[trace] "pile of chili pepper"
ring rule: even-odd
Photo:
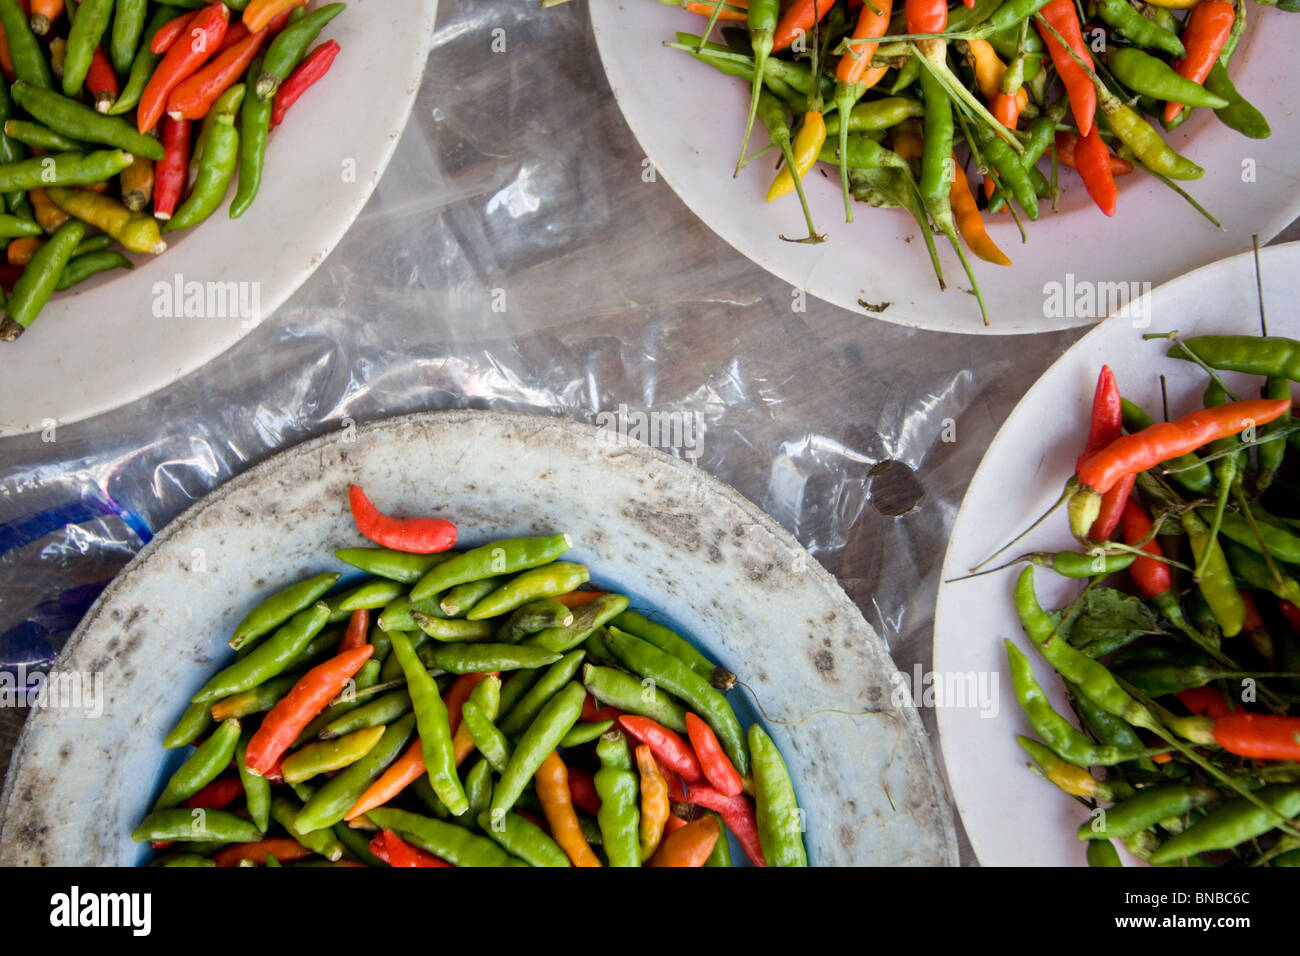
[[[304,92],[326,73],[341,48],[332,40],[311,48],[327,23],[345,9],[339,2],[308,11],[308,0],[170,0],[0,0],[0,199],[0,240],[6,241],[6,263],[0,263],[0,341],[14,341],[30,327],[53,294],[108,270],[133,267],[127,253],[159,255],[167,248],[163,233],[194,227],[216,212],[237,179],[229,216],[236,219],[249,209],[259,190],[269,133]]]
[[[1293,384],[1300,381],[1300,341],[1270,336],[1212,335],[1172,341],[1169,356],[1196,364],[1207,373],[1203,407],[1172,421],[1159,422],[1123,396],[1110,368],[1102,367],[1087,440],[1061,502],[1069,500],[1070,525],[1083,550],[1029,554],[1014,588],[1014,603],[1029,642],[1065,683],[1075,720],[1054,709],[1028,655],[1006,641],[1014,692],[1037,738],[1018,738],[1039,773],[1087,808],[1077,831],[1091,866],[1120,866],[1117,841],[1133,856],[1154,865],[1300,865],[1300,425],[1293,412]],[[1053,612],[1042,609],[1035,590],[1034,564],[1088,583],[1073,602]],[[1262,376],[1234,394],[1220,372]]]
[[[571,543],[567,534],[502,540],[457,553],[455,525],[441,518],[394,518],[379,511],[355,485],[349,499],[358,532],[377,546],[336,550],[335,557],[364,576],[341,584],[339,571],[314,575],[260,602],[240,621],[228,642],[237,656],[198,690],[163,747],[194,749],[170,777],[132,839],[153,842],[163,866],[319,864],[389,866],[731,866],[729,833],[754,866],[805,866],[804,821],[788,769],[771,738],[758,723],[744,729],[725,696],[737,679],[676,632],[630,607],[627,595],[591,589],[586,565],[561,560]]]
[[[1042,203],[1058,204],[1061,164],[1076,169],[1089,195],[1107,216],[1115,215],[1119,198],[1115,179],[1141,166],[1178,192],[1217,226],[1217,220],[1173,181],[1199,178],[1204,170],[1168,146],[1153,123],[1174,129],[1196,108],[1212,109],[1221,123],[1252,138],[1269,136],[1268,121],[1233,87],[1228,68],[1246,23],[1246,0],[1086,0],[965,0],[951,8],[946,0],[663,0],[709,19],[699,34],[680,33],[668,45],[751,85],[751,107],[735,173],[771,148],[779,153],[780,168],[766,197],[769,202],[793,191],[799,197],[808,233],[794,242],[821,242],[801,184],[818,161],[838,167],[846,221],[853,221],[852,200],[908,210],[921,231],[941,289],[946,286],[934,235],[949,240],[976,294],[985,324],[990,321],[965,248],[986,262],[1007,266],[1012,262],[988,234],[983,213],[1010,213],[1025,240],[1021,216],[1037,220]],[[770,146],[751,154],[747,147],[756,121],[765,128]],[[718,26],[723,43],[709,40]]]

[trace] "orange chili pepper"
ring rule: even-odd
[[[345,821],[352,822],[372,809],[383,805],[395,797],[426,772],[421,740],[416,736],[405,752],[384,771],[382,775],[369,786],[346,813],[344,817]]]
[[[188,39],[182,42],[173,42],[156,68],[142,95],[137,114],[137,128],[143,134],[153,129],[166,110],[167,101],[173,90],[200,69],[213,55],[224,38],[229,23],[229,10],[222,2],[215,2],[199,10],[184,28]]]
[[[44,240],[39,237],[30,236],[17,238],[9,242],[7,248],[7,260],[10,265],[24,266],[28,264],[36,251],[44,244]]]
[[[65,7],[65,0],[31,0],[30,9],[30,24],[33,33],[38,36],[45,36],[49,31],[53,22],[63,14]]]
[[[950,192],[950,204],[958,230],[969,248],[981,259],[998,265],[1011,266],[1011,261],[1000,249],[988,234],[961,164],[953,160],[954,171]]]
[[[33,189],[28,192],[29,199],[32,203],[37,222],[47,234],[51,234],[70,219],[69,215],[54,203],[43,189]]]
[[[2,28],[0,28],[0,71],[2,71],[6,79],[12,83],[16,78],[16,74],[13,66],[11,53],[7,37]]]
[[[1057,157],[1062,164],[1077,170],[1077,146],[1079,139],[1078,134],[1072,131],[1058,131],[1055,138]],[[1113,176],[1127,175],[1135,171],[1132,163],[1120,157],[1108,153],[1110,171]]]
[[[369,610],[361,607],[352,613],[347,628],[338,648],[339,653],[349,650],[353,650],[365,644],[369,628]]]
[[[667,820],[671,815],[666,782],[659,771],[658,764],[650,748],[643,743],[634,748],[640,777],[640,843],[642,861],[647,860],[654,855],[664,837]]]
[[[601,591],[593,590],[579,590],[552,598],[554,600],[572,609],[587,604],[606,593]]]
[[[703,867],[721,834],[717,819],[711,815],[702,817],[667,835],[659,849],[646,865],[652,867]]]
[[[1036,22],[1036,26],[1051,56],[1052,61],[1066,89],[1072,113],[1080,133],[1086,135],[1093,128],[1097,103],[1097,93],[1090,77],[1070,55],[1052,31]],[[1051,0],[1040,10],[1040,15],[1068,43],[1071,50],[1092,70],[1095,66],[1087,45],[1083,40],[1079,20],[1072,0]]]
[[[1075,167],[1083,179],[1087,191],[1104,214],[1113,217],[1116,211],[1118,194],[1111,168],[1109,151],[1095,126],[1086,136],[1078,137],[1075,142]]]
[[[789,48],[800,36],[806,36],[813,26],[826,16],[834,5],[834,0],[794,0],[785,10],[779,21],[773,37],[773,53]]]
[[[258,52],[265,35],[263,31],[249,36],[222,52],[210,63],[176,86],[167,98],[166,112],[173,120],[186,119],[194,120],[204,118],[221,94],[241,79]]]
[[[1224,0],[1201,0],[1190,12],[1181,38],[1185,48],[1185,56],[1171,64],[1178,75],[1202,85],[1217,61],[1230,35],[1234,20],[1233,4]],[[1173,121],[1185,106],[1179,103],[1165,103],[1163,118],[1166,123]]]
[[[180,15],[165,24],[155,33],[150,46],[152,52],[160,55],[166,53],[180,36],[186,32],[186,28],[199,11],[192,11]]]
[[[706,778],[712,787],[727,796],[735,796],[743,791],[743,779],[726,755],[710,725],[692,712],[688,712],[685,719],[690,742]]]
[[[568,783],[568,771],[558,753],[553,751],[542,763],[534,776],[536,791],[553,837],[576,867],[600,867],[601,863],[590,847],[582,833],[573,805]]]
[[[726,4],[718,13],[717,20],[722,21],[743,22],[747,20],[747,15],[744,9],[747,5],[747,0],[726,0]],[[687,11],[704,16],[712,16],[714,12],[714,3],[709,0],[684,0],[683,6]]]
[[[924,145],[921,133],[921,124],[916,119],[908,119],[895,128],[893,138],[893,148],[895,153],[905,159],[918,159],[922,156]]]
[[[847,84],[866,83],[869,74],[880,74],[868,85],[874,85],[888,68],[869,69],[870,62],[880,44],[875,43],[850,42],[848,50],[838,63],[836,76],[837,82]],[[876,10],[864,2],[851,41],[859,41],[884,35],[888,27],[892,8],[892,0],[874,0]]]
[[[252,0],[243,11],[242,21],[250,32],[256,32],[265,28],[276,17],[301,4],[304,0]]]
[[[262,863],[269,854],[281,862],[301,859],[311,855],[312,851],[290,838],[271,838],[255,842],[235,844],[224,848],[212,856],[218,867],[234,867],[244,860],[251,860]]]
[[[130,211],[137,212],[144,210],[152,199],[155,181],[155,167],[153,161],[141,156],[134,156],[131,165],[121,173],[121,190],[123,203]]]

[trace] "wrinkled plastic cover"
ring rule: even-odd
[[[464,406],[562,415],[598,424],[621,420],[635,438],[666,422],[660,436],[773,515],[834,573],[884,639],[905,675],[929,668],[932,614],[938,573],[957,506],[989,440],[1018,397],[1080,331],[1008,339],[915,332],[805,298],[739,256],[694,216],[665,184],[643,179],[643,153],[619,113],[603,75],[582,1],[546,10],[520,0],[442,0],[427,72],[412,120],[373,199],[339,246],[302,290],[229,352],[172,386],[104,416],[0,442],[0,665],[48,665],[98,592],[157,529],[233,474],[308,437],[401,412]],[[0,710],[0,768],[5,765],[21,712]],[[1009,523],[1021,513],[1008,501]]]

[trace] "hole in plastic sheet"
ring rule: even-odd
[[[898,517],[915,509],[925,497],[925,488],[913,469],[904,462],[891,459],[876,463],[868,473],[869,482],[868,491],[870,504],[878,513],[890,517]]]

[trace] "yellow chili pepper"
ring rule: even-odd
[[[666,781],[660,771],[652,751],[647,745],[641,744],[635,750],[640,779],[641,808],[640,821],[640,841],[641,857],[643,861],[653,856],[663,838],[665,826],[671,810]]]
[[[44,232],[51,234],[69,220],[68,214],[55,205],[43,189],[32,189],[28,194],[38,223]]]
[[[1197,4],[1200,0],[1148,0],[1152,5],[1172,9],[1189,9]]]
[[[552,752],[541,764],[534,777],[536,792],[551,830],[551,835],[576,867],[600,867],[601,864],[583,835],[572,802],[566,765],[556,752]]]
[[[961,165],[954,160],[954,173],[950,193],[950,202],[958,230],[971,251],[981,259],[998,265],[1011,266],[1011,261],[1000,249],[987,233],[983,220]]]
[[[1006,67],[990,43],[983,39],[971,39],[968,43],[976,79],[976,83],[985,100],[991,103],[1000,92],[1001,83]],[[1017,111],[1022,111],[1028,102],[1028,95],[1023,86],[1016,90]]]
[[[826,128],[823,115],[820,111],[808,111],[804,116],[804,121],[792,143],[796,169],[801,181],[812,167],[826,140]],[[792,172],[788,166],[780,170],[767,195],[766,201],[770,202],[791,192],[795,186]]]
[[[98,228],[117,239],[130,252],[161,254],[166,248],[166,244],[161,238],[157,220],[152,216],[142,212],[133,212],[113,198],[90,191],[63,187],[47,187],[45,191],[50,199],[63,211],[74,217]]]

